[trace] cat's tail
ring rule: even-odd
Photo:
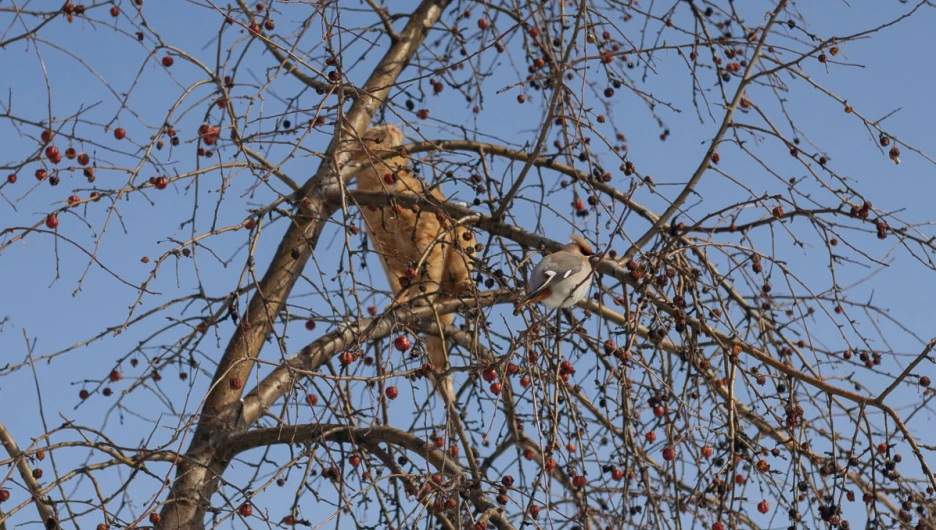
[[[426,351],[429,361],[432,365],[433,369],[436,389],[443,398],[449,403],[455,404],[455,397],[454,386],[450,375],[445,373],[449,370],[447,346],[441,334],[428,333],[425,338]],[[442,315],[438,315],[439,322],[444,326],[454,323],[454,314],[449,313]]]

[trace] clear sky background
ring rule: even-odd
[[[134,30],[122,14],[116,29],[58,18],[40,32],[41,43],[19,41],[0,51],[0,96],[4,112],[38,121],[90,109],[75,135],[122,149],[122,153],[106,152],[87,142],[79,149],[95,154],[98,166],[132,167],[137,145],[145,144],[183,88],[204,75],[182,59],[168,71],[142,47],[116,32]],[[97,266],[73,246],[44,234],[33,234],[0,254],[0,366],[25,362],[31,344],[34,356],[48,355],[124,323],[139,294]],[[115,442],[134,448],[151,435],[152,425],[133,416],[161,421],[154,437],[160,439],[178,424],[167,408],[192,414],[197,409],[175,371],[165,370],[161,390],[136,392],[115,409],[116,397],[94,396],[79,407],[78,391],[95,389],[128,351],[170,322],[161,316],[47,362],[0,377],[0,418],[22,446],[65,421],[105,429]],[[867,39],[844,45],[840,63],[827,66],[807,60],[804,70],[826,88],[848,100],[856,111],[874,120],[894,112],[884,123],[900,140],[935,155],[936,65],[931,59],[936,10],[924,7],[914,16]],[[784,76],[791,86],[787,110],[797,126],[829,155],[830,165],[879,207],[933,235],[934,164],[904,148],[900,166],[893,164],[857,119],[816,89]],[[183,226],[198,199],[197,233],[207,230],[216,214],[219,227],[239,222],[274,196],[247,171],[228,173],[224,199],[216,209],[222,177],[216,172],[202,176],[197,190],[188,184],[130,196],[109,221],[97,255],[108,270],[133,283],[142,283],[153,269],[140,258],[155,258],[171,247],[167,240],[190,237],[192,226]],[[664,142],[659,139],[662,129],[635,96],[621,94],[610,110],[628,138],[630,156],[642,174],[652,175],[660,194],[672,197],[696,168],[717,125],[709,115],[698,116],[691,104],[691,87],[683,60],[663,53],[643,87],[678,110],[656,108],[672,135]],[[848,293],[850,302],[871,300],[925,341],[936,335],[931,299],[936,290],[936,276],[891,239],[879,243],[871,233],[853,236],[870,255],[887,263],[887,268],[865,262],[842,271],[837,282],[845,286],[874,275]],[[483,110],[477,117],[458,95],[428,96],[429,120],[390,115],[388,122],[410,121],[405,131],[414,139],[460,137],[453,124],[466,124],[511,140],[517,149],[534,140],[544,102],[536,92],[523,107],[516,103],[517,88],[497,92],[517,81],[507,69],[487,80]],[[143,297],[135,316],[194,290],[200,280],[210,296],[223,296],[235,286],[246,256],[247,233],[243,230],[214,238],[211,247],[216,255],[198,250],[199,278],[191,261],[167,260],[150,288],[161,294]],[[188,2],[145,2],[146,21],[170,45],[214,67],[220,14]],[[34,186],[35,162],[17,170],[19,183],[0,187],[0,230],[37,224],[75,190],[85,198],[91,189],[79,173],[62,179],[60,187]],[[860,32],[894,19],[914,6],[891,0],[820,1],[797,2],[809,30],[824,38]],[[779,176],[773,176],[732,146],[722,148],[720,168],[741,179],[753,193],[786,193],[785,180],[805,174],[778,142],[769,140],[755,150]],[[794,247],[785,235],[777,232],[776,254],[816,292],[829,288],[828,255],[804,222],[794,220],[789,227],[806,241],[806,249]],[[0,117],[0,167],[12,167],[38,149],[39,128]],[[106,221],[106,205],[93,203],[60,217],[59,233],[90,250]],[[346,280],[333,280],[343,253],[335,226],[330,226],[307,273],[339,300]],[[516,223],[562,241],[573,231],[568,192],[549,197],[556,212],[539,228],[522,215],[530,207],[518,200]],[[710,171],[701,184],[699,212],[710,212],[748,197],[748,193]],[[295,181],[304,182],[319,166],[313,151],[323,151],[332,132],[329,125],[306,136],[301,153],[282,167]],[[192,140],[214,94],[210,88],[201,88],[179,108],[177,126],[184,141]],[[298,84],[283,78],[251,111],[253,118],[277,116],[285,109],[281,99],[297,94]],[[253,42],[237,75],[238,83],[254,84],[274,62]],[[168,146],[159,156],[166,174],[195,167],[194,144],[189,141],[170,153]],[[197,361],[213,374],[209,360],[219,357],[232,327],[229,321],[200,346]],[[913,355],[924,344],[879,318],[882,335],[893,349]],[[796,136],[779,116],[776,100],[766,89],[754,88],[748,96],[768,109],[776,124],[789,138]],[[285,227],[282,222],[270,227],[255,252],[260,274]],[[830,322],[819,318],[809,330],[829,348],[847,347]],[[290,352],[332,328],[324,323],[311,333],[295,325],[289,335]],[[126,185],[127,172],[99,170],[97,185],[104,190]],[[353,81],[362,82],[386,41],[349,72]],[[22,30],[19,20],[0,11],[0,41]],[[302,6],[278,5],[281,28],[303,17]],[[762,19],[764,2],[737,2],[752,23]],[[595,232],[595,220],[573,221],[601,245],[608,240],[607,232]],[[277,522],[292,500],[269,497],[260,503],[280,511],[270,515]],[[140,511],[157,490],[151,481],[140,488],[134,501]],[[112,386],[119,395],[141,371],[122,364],[126,379]],[[125,127],[129,141],[117,145],[103,125]],[[643,189],[634,199],[661,210],[665,203]],[[203,395],[209,377],[194,374],[192,399]],[[310,92],[300,96],[298,107],[311,109],[321,98]],[[919,390],[902,387],[897,401],[919,400]],[[518,169],[495,163],[494,171],[509,178]],[[28,508],[12,519],[18,524],[32,519],[35,512]],[[363,15],[348,11],[342,23],[353,27]],[[235,88],[235,97],[256,93],[257,86]],[[145,165],[137,182],[156,174],[157,168]],[[450,190],[466,202],[474,196],[464,189]],[[647,226],[633,220],[627,227],[638,234]],[[625,189],[628,181],[616,171],[614,183]],[[123,94],[132,89],[127,109],[120,111]],[[12,487],[17,504],[26,498],[22,489]],[[227,33],[225,47],[245,35]],[[369,259],[376,279],[383,275],[374,259]],[[917,416],[917,432],[932,419]],[[232,478],[251,470],[235,465]],[[305,283],[298,291],[320,297]],[[754,240],[767,244],[770,234],[759,234]],[[198,306],[183,315],[192,318],[204,307]],[[104,8],[93,16],[111,21]],[[764,211],[752,211],[746,219],[760,218]],[[328,305],[310,303],[324,314]],[[355,43],[346,56],[363,49]],[[264,358],[279,359],[271,348]],[[121,6],[133,16],[130,1]],[[780,277],[773,283],[786,293]],[[47,92],[43,67],[52,87]],[[618,238],[615,249],[626,249]]]

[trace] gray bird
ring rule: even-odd
[[[592,247],[583,237],[575,235],[562,250],[547,256],[535,267],[531,274],[526,297],[517,304],[517,310],[530,303],[540,302],[550,308],[562,308],[571,307],[586,296],[591,284],[592,267],[588,257],[594,254]]]

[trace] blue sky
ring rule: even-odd
[[[49,100],[43,67],[51,85],[51,114],[60,118],[91,107],[75,134],[123,151],[107,151],[88,142],[74,146],[93,154],[99,166],[133,167],[137,145],[145,144],[185,86],[205,76],[181,58],[168,71],[157,63],[164,51],[146,63],[149,51],[118,32],[136,31],[122,15],[115,28],[56,19],[40,33],[40,44],[18,42],[0,51],[0,100],[12,114],[37,122],[48,119]],[[68,243],[34,233],[0,254],[0,350],[0,366],[28,359],[27,337],[35,356],[47,355],[124,323],[138,293],[119,282]],[[191,236],[190,218],[197,198],[196,233],[210,229],[216,214],[219,227],[239,222],[275,196],[248,172],[236,170],[221,176],[216,171],[199,178],[197,190],[186,181],[167,190],[132,194],[108,222],[105,204],[94,203],[61,217],[59,233],[90,249],[107,221],[98,257],[107,268],[132,283],[142,283],[153,268],[140,258],[154,259],[172,246],[166,240]],[[936,68],[925,56],[932,47],[936,11],[924,8],[915,16],[872,37],[843,45],[842,63],[826,67],[810,59],[803,70],[825,88],[843,97],[860,113],[875,120],[897,110],[883,124],[901,140],[928,153],[936,152],[936,107],[931,94]],[[22,369],[0,379],[0,401],[13,404],[0,417],[22,446],[64,420],[107,429],[117,442],[133,447],[149,436],[152,425],[110,407],[116,400],[97,395],[77,410],[79,388],[95,388],[134,345],[169,324],[175,310],[34,368],[43,401],[39,407],[32,370]],[[795,124],[830,156],[830,165],[879,208],[894,212],[908,223],[932,222],[933,164],[905,149],[900,166],[893,165],[857,120],[818,90],[785,76],[791,87],[788,110]],[[690,102],[691,87],[684,63],[672,53],[657,56],[655,71],[641,86],[682,112],[656,108],[672,135],[661,143],[661,128],[638,99],[623,92],[611,110],[626,136],[631,158],[642,174],[652,175],[659,193],[672,198],[697,165],[717,124],[705,115],[701,122]],[[476,117],[461,97],[448,92],[427,98],[428,121],[409,115],[388,117],[391,122],[411,121],[406,131],[412,138],[458,137],[457,131],[441,123],[467,124],[509,140],[518,148],[534,140],[544,102],[539,93],[530,93],[526,105],[516,104],[517,87],[499,92],[517,81],[505,55],[495,58],[504,65],[487,82],[483,112]],[[875,275],[848,293],[851,302],[872,299],[895,319],[929,341],[933,320],[928,300],[936,285],[933,273],[889,239],[879,243],[871,233],[855,236],[864,251],[891,265],[885,268],[864,263],[841,270],[837,282],[844,286]],[[196,261],[167,259],[151,287],[159,295],[145,296],[135,315],[194,290],[200,280],[210,296],[224,296],[237,284],[246,256],[247,233],[243,230],[212,239],[214,255],[198,249]],[[169,46],[183,50],[214,68],[219,13],[190,3],[150,2],[143,7],[147,22]],[[83,198],[91,191],[79,174],[65,178],[58,188],[34,185],[35,162],[18,171],[19,183],[0,188],[0,229],[36,224],[75,190]],[[825,38],[869,29],[912,9],[907,3],[858,0],[850,4],[834,1],[798,3],[809,30]],[[807,247],[797,249],[780,229],[773,244],[765,231],[753,236],[760,250],[772,251],[817,292],[829,288],[828,257],[815,234],[800,220],[789,225]],[[160,419],[156,439],[177,423],[161,399],[190,414],[208,382],[203,373],[192,392],[167,368],[160,391],[140,391],[126,399],[129,408],[149,420]],[[334,225],[327,230],[307,274],[337,302],[350,279],[335,276],[344,253]],[[723,148],[721,167],[756,193],[786,193],[786,186],[730,145]],[[234,90],[234,108],[267,121],[283,112],[283,98],[297,94],[298,84],[282,75],[248,111],[246,97],[258,93],[256,85]],[[0,117],[0,167],[14,165],[38,148],[39,129]],[[740,188],[710,171],[699,188],[702,201],[693,212],[701,215],[749,198]],[[319,165],[313,151],[323,151],[330,136],[330,126],[308,134],[298,155],[282,166],[295,181],[304,182]],[[216,94],[202,86],[180,105],[174,123],[185,141],[191,140]],[[194,144],[185,143],[175,151],[158,153],[161,167],[144,164],[137,183],[154,175],[188,171],[195,167]],[[245,54],[236,82],[251,85],[264,78],[272,63],[256,43],[238,42],[235,49]],[[785,180],[805,174],[782,146],[769,140],[754,151]],[[560,241],[573,231],[567,190],[548,198],[558,215],[545,218],[544,230]],[[794,137],[772,94],[760,86],[748,92],[788,137]],[[923,348],[920,342],[883,321],[881,331],[892,349],[911,354]],[[280,221],[261,236],[255,253],[260,274],[286,225]],[[202,363],[221,354],[230,325],[201,344],[196,361]],[[809,331],[831,348],[846,347],[828,320],[818,318]],[[119,188],[127,182],[127,172],[101,170],[96,183],[101,189]],[[321,313],[329,311],[307,283],[297,287],[298,301]],[[288,343],[291,351],[329,329],[323,324],[312,333],[293,326]],[[359,84],[383,47],[370,52],[349,74]],[[278,27],[286,27],[301,16],[300,7],[279,5]],[[8,12],[0,12],[0,40],[21,30]],[[603,244],[608,237],[590,217],[576,226]],[[529,207],[517,201],[515,223],[533,230]],[[738,5],[752,22],[762,19],[763,2]],[[634,199],[658,209],[666,204],[643,188]],[[118,394],[141,372],[124,363],[120,368],[129,378],[113,386]],[[129,140],[117,144],[103,125],[125,127]],[[301,109],[314,108],[320,97],[304,92],[297,103]],[[491,170],[508,178],[519,170],[496,162]],[[904,388],[897,400],[918,400],[916,389]],[[363,15],[346,13],[341,23],[352,27]],[[449,193],[470,201],[470,190],[453,187]],[[307,46],[315,46],[322,28],[312,28]],[[227,32],[223,42],[228,47],[244,35]],[[263,502],[282,513],[287,499]],[[289,145],[272,148],[271,158],[284,157]],[[365,49],[358,41],[350,45],[346,58]],[[628,222],[633,239],[646,225]],[[13,520],[30,521],[34,512],[27,509]],[[629,182],[617,172],[614,183],[626,189]],[[196,304],[183,316],[194,317],[203,307]],[[125,110],[121,110],[122,94],[132,90]],[[375,259],[366,272],[381,276]],[[263,357],[276,361],[278,353],[270,348]],[[401,77],[416,86],[411,69]],[[93,15],[111,21],[105,9]],[[747,220],[764,215],[746,211]],[[221,55],[227,67],[237,61]],[[179,339],[175,330],[163,342]],[[215,208],[223,184],[224,200]],[[818,201],[830,200],[816,189]],[[244,471],[235,465],[232,477]]]

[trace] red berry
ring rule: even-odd
[[[577,211],[582,211],[585,209],[585,205],[583,200],[579,198],[578,198],[574,200],[573,204],[573,208]]]
[[[497,377],[497,373],[494,367],[487,367],[482,371],[482,375],[483,379],[487,382],[493,382]]]
[[[8,500],[9,500],[10,496],[9,490],[5,489],[0,489],[0,502],[4,502]]]
[[[249,219],[244,223],[244,227],[248,230],[252,230],[256,227],[256,222],[253,218]],[[313,328],[308,328],[308,321],[306,324],[307,329],[311,329],[315,328],[313,323]]]
[[[126,132],[124,128],[120,127],[119,127],[115,129],[113,133],[114,137],[118,140],[123,140],[126,136]]]
[[[532,460],[535,458],[535,454],[533,450],[529,448],[525,448],[523,452],[523,457],[527,460]],[[550,459],[547,459],[545,463],[548,469]]]
[[[665,461],[671,461],[675,459],[676,453],[675,448],[671,447],[672,446],[668,446],[663,449],[662,455]]]
[[[167,55],[163,57],[161,61],[163,66],[168,68],[169,67],[173,66],[174,62],[174,58],[169,55]]]
[[[70,147],[66,149],[65,153],[65,157],[70,160],[71,160],[75,159],[77,155],[77,151],[72,147]]]
[[[734,478],[734,482],[739,485],[744,483],[746,478],[743,474],[736,474]]]
[[[421,109],[416,112],[418,119],[427,119],[429,115],[429,111],[426,109]]]
[[[520,381],[520,383],[523,388],[527,388],[531,386],[531,380],[529,376],[523,376]]]
[[[385,394],[387,398],[393,400],[397,398],[399,394],[399,389],[395,386],[388,386],[385,390]]]
[[[360,465],[362,461],[360,456],[356,455],[351,455],[348,460],[350,462],[348,463],[355,467],[361,466]]]
[[[612,475],[612,479],[616,481],[620,481],[624,479],[624,474],[623,470],[616,468],[614,470],[613,468],[611,475]]]
[[[35,170],[35,176],[37,180],[41,181],[47,178],[48,174],[46,170],[42,168]]]
[[[587,482],[586,477],[581,475],[576,475],[575,477],[574,475],[572,482],[574,487],[579,489],[585,487],[585,486]]]
[[[572,364],[569,360],[565,360],[560,363],[560,373],[565,374],[570,374],[575,372],[574,368]]]
[[[53,145],[49,145],[45,150],[46,157],[50,159],[54,159],[59,157],[60,155],[59,149]]]
[[[888,448],[887,444],[882,443],[877,446],[877,450],[879,454],[884,454],[886,453]]]
[[[410,339],[405,335],[401,335],[396,338],[393,343],[395,348],[396,349],[401,352],[405,352],[409,350],[411,346]]]
[[[11,184],[17,183],[16,182],[17,180],[17,176],[14,174],[10,174],[7,178],[7,182]]]
[[[85,389],[83,389],[79,391],[79,398],[83,400],[87,399],[90,395],[89,391]]]
[[[662,418],[665,414],[666,410],[665,409],[662,405],[657,405],[653,407],[653,415],[657,418]]]
[[[260,33],[260,28],[258,24],[256,23],[251,23],[248,27],[249,32],[253,35],[259,35]]]
[[[77,160],[80,165],[84,166],[88,165],[90,161],[90,156],[86,153],[82,153],[77,156]]]
[[[310,330],[308,331],[314,330],[316,326],[316,322],[313,320],[307,320],[304,325],[305,325],[305,329]]]
[[[55,229],[59,226],[59,221],[56,215],[50,214],[45,221],[46,226],[50,229]]]
[[[537,28],[535,27],[531,27],[528,31],[528,33],[531,38],[535,39],[539,36],[539,32]]]
[[[238,511],[239,514],[243,517],[249,517],[253,514],[253,509],[251,505],[246,503],[242,505],[241,505]]]
[[[546,459],[544,463],[544,468],[545,466],[546,470],[551,471],[556,469],[558,464],[557,463],[552,457]],[[532,456],[532,450],[527,449],[530,451],[530,452]]]
[[[153,524],[157,524],[160,522],[161,518],[159,514],[155,512],[154,512],[149,515],[149,521]]]
[[[354,354],[348,351],[344,351],[338,356],[340,364],[345,366],[349,365],[353,362],[354,358]]]
[[[158,190],[163,190],[167,188],[169,181],[168,176],[160,176],[155,178],[153,183],[155,188]]]
[[[757,508],[760,513],[765,514],[769,511],[769,505],[768,501],[764,500],[763,500],[758,503]]]
[[[713,454],[713,448],[710,446],[703,446],[702,451],[702,456],[707,459],[711,457]]]
[[[649,443],[653,443],[657,440],[657,436],[654,431],[650,431],[646,433],[645,437],[647,442]]]
[[[275,23],[273,19],[267,19],[264,23],[264,28],[269,31],[273,31],[275,28]]]
[[[116,382],[121,380],[122,379],[122,375],[120,371],[115,369],[111,371],[108,377],[111,382]]]
[[[719,522],[714,522],[711,528],[711,530],[725,530],[724,524],[719,521]]]
[[[49,130],[44,130],[41,134],[41,140],[43,144],[47,144],[51,142],[54,136],[54,134]]]
[[[479,29],[484,30],[488,29],[489,25],[489,21],[485,18],[482,18],[478,20],[477,25]]]
[[[502,389],[502,384],[499,382],[495,382],[490,385],[490,389],[491,393],[495,395],[499,395],[501,393]]]
[[[120,9],[116,6],[114,6],[110,8],[110,13],[112,17],[118,17],[120,13]]]
[[[307,402],[310,406],[314,406],[317,404],[318,400],[318,396],[314,394],[309,394],[305,397]]]

